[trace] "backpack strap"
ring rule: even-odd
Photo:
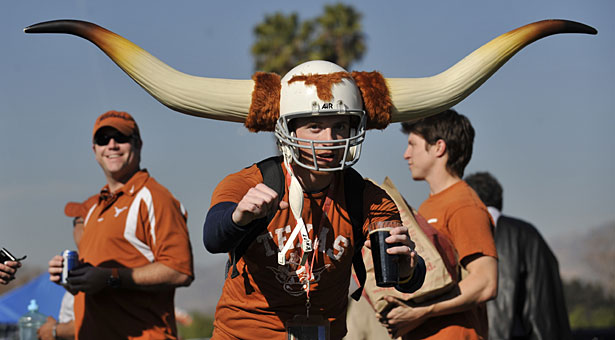
[[[282,199],[285,193],[285,188],[284,175],[282,167],[282,156],[274,156],[256,163],[256,164],[261,172],[263,179],[263,183],[272,189],[278,194],[278,198]],[[267,216],[268,224],[273,218],[277,212],[277,209],[269,212]]]
[[[230,253],[230,259],[226,265],[225,277],[227,277],[229,268],[232,267],[232,271],[231,278],[236,278],[239,274],[236,265],[237,261],[241,258],[247,249],[254,240],[268,225],[279,209],[272,209],[265,218],[255,221],[256,225],[248,230],[240,242]],[[263,179],[263,183],[275,191],[280,199],[283,198],[285,191],[284,176],[281,164],[282,160],[282,156],[274,156],[256,163],[261,172]]]
[[[363,231],[364,218],[363,211],[363,194],[365,186],[365,180],[357,171],[352,168],[348,168],[344,170],[344,185],[346,206],[351,221],[355,243],[354,248],[354,252],[352,261],[356,276],[360,287],[350,295],[356,301],[360,300],[366,278],[366,271],[362,256],[362,248],[365,241],[365,237]]]

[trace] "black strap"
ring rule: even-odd
[[[365,180],[357,171],[352,168],[346,168],[344,175],[344,185],[346,205],[353,229],[353,234],[355,242],[353,258],[352,261],[356,276],[359,282],[359,288],[352,293],[351,296],[357,302],[360,298],[366,278],[366,271],[362,256],[362,249],[365,239],[363,231],[364,216],[363,213],[363,195],[365,184]]]
[[[256,164],[261,172],[263,179],[263,183],[272,189],[277,193],[280,200],[284,197],[285,191],[285,186],[284,175],[282,167],[282,156],[274,156],[261,161]],[[267,217],[267,226],[273,218],[277,212],[277,208],[276,210],[271,210]]]
[[[359,282],[359,288],[350,295],[355,301],[360,299],[366,277],[366,270],[363,262],[361,250],[363,246],[365,239],[363,231],[363,192],[365,185],[365,181],[361,175],[355,170],[351,168],[347,168],[344,172],[344,184],[346,205],[353,229],[353,234],[355,242],[355,252],[352,260],[356,275]],[[283,197],[285,193],[285,183],[281,156],[274,156],[256,163],[263,177],[263,183],[277,192],[279,198]],[[257,225],[249,230],[237,247],[230,254],[231,260],[227,262],[225,276],[227,278],[229,268],[232,267],[231,279],[237,277],[239,273],[236,267],[237,262],[245,252],[254,239],[267,227],[277,212],[277,209],[271,211],[266,218],[255,221]]]
[[[235,249],[230,252],[230,261],[227,261],[225,273],[226,278],[228,275],[229,267],[232,267],[232,271],[231,278],[236,278],[239,274],[236,265],[237,261],[241,258],[254,239],[267,227],[277,212],[277,209],[270,211],[266,218],[262,218],[254,222],[257,224],[248,230],[246,234]],[[279,198],[282,199],[285,193],[284,176],[283,171],[281,166],[282,158],[281,156],[274,156],[256,163],[256,164],[261,172],[263,179],[263,183],[272,189],[277,192]]]

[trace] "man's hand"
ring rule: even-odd
[[[53,336],[53,329],[56,325],[57,327],[57,322],[53,317],[49,316],[48,316],[46,321],[37,331],[38,339],[45,340],[56,340],[56,337]]]
[[[288,202],[280,201],[278,206],[278,194],[272,189],[263,183],[259,183],[248,191],[237,205],[232,215],[232,219],[234,223],[240,226],[244,226],[257,219],[264,217],[273,209],[286,209],[289,207]]]
[[[68,283],[68,289],[72,291],[81,291],[89,294],[93,294],[99,292],[107,286],[107,281],[111,274],[111,270],[106,268],[95,267],[87,263],[86,264],[76,269],[74,269],[69,272]]]
[[[48,263],[49,266],[48,271],[50,275],[50,281],[51,281],[57,284],[60,284],[63,266],[63,257],[59,255],[55,255]]]
[[[49,266],[48,271],[50,275],[50,281],[51,281],[57,284],[61,284],[61,279],[63,268],[63,257],[60,255],[56,255],[48,262]],[[74,295],[78,293],[78,290],[73,289],[69,286],[65,285],[64,288],[72,294]]]
[[[4,263],[0,263],[0,284],[6,285],[7,284],[15,278],[15,275],[17,271],[17,269],[21,267],[21,263],[17,261],[5,261]]]
[[[385,242],[389,244],[399,244],[397,246],[387,249],[387,253],[399,255],[399,260],[398,265],[400,278],[409,278],[413,273],[417,263],[416,257],[416,253],[414,250],[415,245],[409,236],[407,227],[403,226],[392,228],[390,232],[391,235],[385,239]],[[365,242],[366,246],[371,249],[371,243],[368,238]]]
[[[401,245],[387,249],[387,253],[399,255],[399,261],[398,265],[400,278],[407,278],[411,276],[417,263],[416,256],[416,252],[414,251],[415,245],[409,236],[407,227],[402,226],[391,229],[391,235],[385,239],[385,242],[391,244],[401,244]]]
[[[385,299],[389,304],[387,308],[381,313],[380,321],[387,330],[391,338],[395,339],[406,334],[420,325],[427,319],[426,314],[426,307],[412,307],[391,296],[386,296]]]

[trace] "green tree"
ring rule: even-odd
[[[361,60],[366,50],[365,40],[365,36],[362,30],[361,20],[362,15],[351,6],[338,3],[337,5],[325,5],[324,14],[316,19],[316,37],[312,45],[312,55],[313,59],[319,59],[331,61],[341,66],[347,70],[353,62]]]
[[[602,286],[598,284],[585,282],[577,279],[563,282],[564,293],[569,316],[570,324],[572,329],[585,328],[606,328],[615,327],[615,296],[610,295]]]
[[[309,21],[301,23],[297,14],[293,13],[287,16],[279,12],[272,15],[266,15],[265,20],[254,28],[254,33],[256,37],[256,41],[252,47],[252,53],[255,58],[255,69],[267,72],[274,72],[282,75],[296,65],[308,60],[309,56],[309,46],[310,36],[313,31],[313,22]]]
[[[204,314],[198,311],[194,311],[190,313],[193,320],[190,325],[178,325],[178,332],[181,338],[187,339],[196,338],[207,338],[212,336],[213,330],[213,316]]]
[[[273,72],[283,75],[295,66],[305,61],[319,59],[331,61],[349,70],[352,63],[361,59],[366,50],[364,33],[362,31],[361,21],[362,15],[349,5],[337,4],[335,5],[325,5],[323,14],[315,19],[300,21],[298,14],[294,12],[288,15],[277,12],[270,15],[266,15],[264,21],[255,26],[254,31],[256,41],[252,46],[251,51],[255,59],[255,68],[260,71]]]

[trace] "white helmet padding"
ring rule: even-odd
[[[318,60],[304,63],[297,66],[287,73],[281,80],[280,105],[280,115],[275,128],[275,133],[280,148],[286,158],[305,168],[320,171],[338,171],[355,164],[360,157],[361,145],[365,137],[366,118],[360,91],[348,72],[341,67],[331,62]],[[357,119],[350,119],[351,127],[349,137],[335,140],[309,140],[297,138],[288,124],[295,118],[325,116],[346,115]],[[339,165],[331,168],[321,168],[317,163],[315,157],[310,165],[299,160],[299,152],[300,148],[308,150],[313,154],[318,150],[343,150],[344,155]]]

